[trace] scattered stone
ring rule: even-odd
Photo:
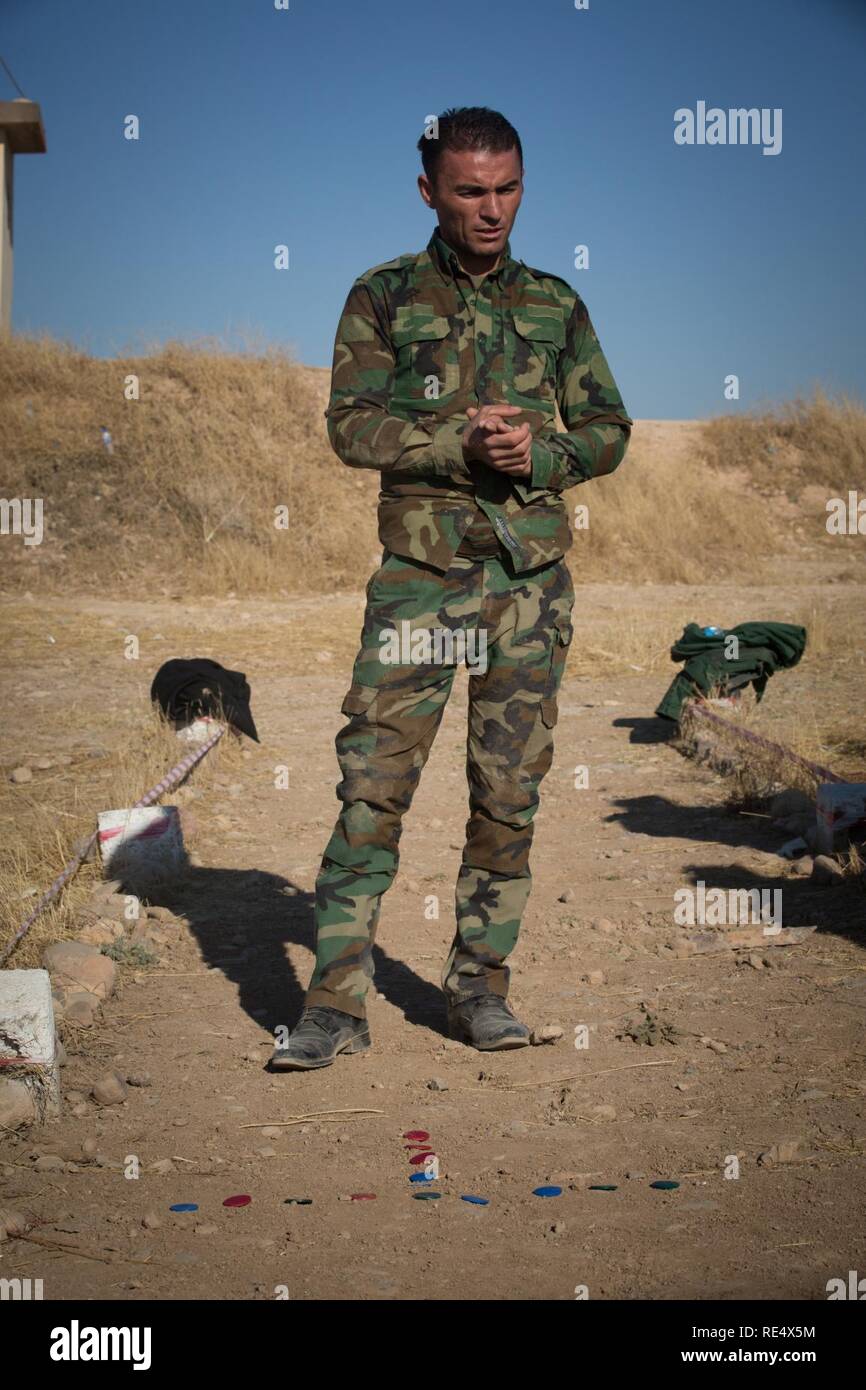
[[[792,1162],[808,1157],[804,1150],[804,1141],[799,1139],[781,1141],[759,1155],[758,1160],[759,1165],[769,1167]]]
[[[26,1233],[33,1224],[32,1220],[20,1210],[10,1207],[0,1207],[0,1243],[10,1235],[20,1235]]]
[[[728,1049],[725,1043],[708,1037],[701,1037],[700,1042],[709,1049],[718,1054],[726,1054]]]
[[[10,775],[9,781],[15,784],[22,784],[32,782],[33,776],[31,769],[27,766],[23,765],[14,769]]]
[[[81,1145],[81,1149],[84,1156],[90,1158],[95,1158],[99,1150],[99,1142],[96,1138],[91,1136],[85,1139]]]
[[[266,1126],[261,1131],[261,1137],[268,1139],[282,1138],[283,1132],[281,1128],[273,1126]]]
[[[106,945],[110,945],[124,936],[124,929],[121,923],[111,918],[102,918],[88,923],[76,933],[76,940],[99,947]]]
[[[604,917],[593,919],[591,923],[591,928],[596,931],[604,935],[612,935],[616,933],[618,929],[615,923],[607,918]]]
[[[836,886],[844,880],[844,873],[840,865],[836,860],[824,855],[818,855],[814,860],[812,869],[811,880],[817,884],[824,886]]]
[[[36,1172],[43,1172],[66,1169],[66,1161],[59,1155],[55,1154],[42,1154],[35,1162],[33,1166]]]
[[[14,1130],[20,1126],[33,1124],[38,1117],[36,1099],[30,1087],[23,1082],[3,1077],[0,1081],[0,1128],[7,1130]]]
[[[92,994],[82,991],[66,992],[64,997],[63,1014],[64,1021],[81,1027],[91,1027],[98,1017],[100,1009],[99,1000]]]
[[[604,1121],[612,1121],[616,1119],[617,1112],[614,1106],[607,1104],[598,1104],[590,1108],[589,1115],[594,1119]]]
[[[426,1089],[437,1092],[446,1092],[449,1088],[448,1083],[438,1078],[433,1078],[426,1083]]]
[[[128,1085],[136,1088],[146,1088],[152,1086],[152,1080],[149,1074],[145,1073],[133,1073],[127,1075],[126,1080]]]
[[[598,969],[589,971],[582,977],[584,982],[591,986],[596,986],[603,985],[606,980],[605,974],[603,970]]]
[[[128,1098],[128,1089],[125,1081],[117,1072],[113,1071],[107,1073],[94,1084],[91,1094],[96,1102],[103,1107],[122,1103]]]
[[[568,903],[574,900],[575,896],[574,890],[570,888],[566,888],[558,897],[558,901],[564,903]]]
[[[563,1029],[558,1025],[552,1024],[548,1024],[532,1031],[530,1041],[533,1046],[556,1042],[563,1037]]]
[[[70,989],[78,989],[94,994],[98,1000],[106,999],[113,993],[116,977],[116,964],[92,945],[77,941],[62,941],[49,946],[43,954],[43,965],[50,973],[53,980]]]

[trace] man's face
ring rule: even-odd
[[[439,160],[433,183],[423,174],[417,179],[422,198],[437,213],[440,230],[445,241],[456,251],[461,262],[470,273],[480,273],[495,266],[509,236],[522,198],[523,186],[521,163],[516,148],[503,153],[478,150],[457,151],[446,149]]]

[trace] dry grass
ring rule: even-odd
[[[756,411],[707,421],[704,430],[706,459],[713,467],[745,470],[755,488],[765,494],[784,493],[795,502],[807,487],[818,484],[830,496],[846,497],[849,489],[863,488],[866,477],[866,412],[861,404],[844,396],[831,397],[819,389],[808,399],[798,397],[777,410]]]
[[[225,353],[216,342],[170,343],[148,356],[96,359],[48,337],[12,337],[0,343],[0,427],[5,495],[44,499],[46,536],[41,546],[7,545],[6,585],[38,592],[65,587],[171,594],[287,594],[362,587],[379,550],[376,534],[377,473],[343,468],[329,448],[324,421],[329,374],[301,366],[279,349]],[[711,420],[686,454],[646,448],[638,431],[620,471],[565,494],[568,506],[589,505],[589,527],[577,532],[570,562],[580,581],[629,578],[631,582],[699,583],[706,577],[760,579],[773,558],[797,545],[796,514],[769,513],[761,494],[820,482],[844,495],[864,472],[866,415],[858,405],[817,395],[811,402],[795,401],[779,414]],[[108,455],[99,434],[101,424],[111,431],[115,449]],[[131,377],[138,379],[140,399],[124,399]],[[288,507],[288,529],[276,526],[278,507]]]

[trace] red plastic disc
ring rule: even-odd
[[[228,1207],[244,1207],[250,1204],[252,1199],[250,1195],[235,1195],[224,1199],[223,1206]]]
[[[427,1131],[419,1130],[412,1130],[404,1133],[402,1137],[413,1140],[424,1141],[429,1140],[429,1134]]]

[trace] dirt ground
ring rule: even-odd
[[[57,750],[46,710],[66,702],[65,738],[109,746],[133,731],[155,668],[170,655],[211,655],[248,675],[262,744],[214,753],[181,794],[190,871],[156,899],[167,940],[159,966],[125,971],[96,1028],[65,1031],[64,1117],[29,1135],[0,1137],[0,1204],[31,1209],[52,1248],[14,1239],[0,1247],[0,1275],[43,1278],[45,1299],[573,1299],[579,1285],[594,1299],[825,1299],[828,1279],[866,1270],[865,913],[861,887],[817,888],[777,855],[786,835],[765,818],[729,809],[725,784],[672,748],[652,714],[674,670],[639,660],[641,630],[672,642],[685,622],[792,616],[826,601],[829,614],[864,610],[862,585],[835,585],[807,566],[763,587],[578,586],[574,649],[562,693],[554,766],[544,786],[533,854],[534,886],[513,965],[511,1003],[530,1026],[560,1025],[558,1043],[487,1056],[446,1040],[439,974],[453,931],[453,888],[466,816],[464,759],[466,678],[462,672],[404,830],[400,876],[384,903],[376,951],[376,993],[369,1003],[373,1049],[315,1074],[268,1074],[274,1028],[295,1023],[312,965],[314,877],[337,810],[333,742],[361,620],[363,593],[343,593],[281,604],[228,598],[200,604],[41,596],[25,629],[14,625],[22,603],[4,605],[14,633],[3,681],[2,766]],[[785,924],[820,927],[802,946],[680,957],[673,893],[700,880],[717,887],[782,887]],[[852,710],[863,694],[863,644],[846,642],[830,680],[819,659],[774,677],[767,694],[768,730],[790,728],[830,701]],[[414,1200],[404,1132],[425,1129],[440,1163],[439,1200]],[[137,1080],[124,1104],[100,1108],[88,1096],[94,1081],[108,1069]],[[628,637],[631,667],[606,673],[582,645],[609,647],[616,631]],[[677,1033],[651,1047],[627,1035],[644,1006]],[[312,1111],[365,1109],[262,1134],[262,1128]],[[789,1162],[757,1162],[774,1144],[800,1141]],[[122,633],[140,635],[140,661],[122,659]],[[34,1170],[34,1153],[59,1152],[66,1166]],[[252,1196],[244,1208],[222,1206],[233,1193]],[[558,1198],[533,1195],[545,1183],[563,1187]],[[576,788],[574,769],[586,765],[590,786]],[[289,767],[289,789],[274,786],[279,767]],[[170,1213],[178,1202],[198,1203],[196,1213]]]

